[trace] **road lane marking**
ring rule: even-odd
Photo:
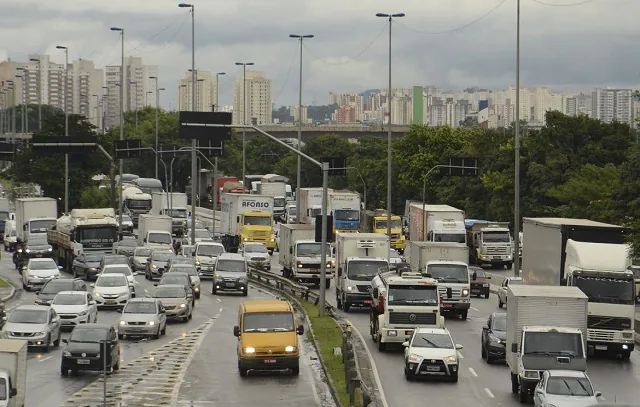
[[[148,293],[150,292],[146,289],[144,289],[145,294],[146,293]]]
[[[479,309],[475,308],[476,307],[471,307],[472,310],[478,312],[479,312]]]
[[[460,359],[464,359],[464,357],[460,351],[457,351],[457,354]]]
[[[54,357],[52,356],[47,356],[49,357],[38,359],[39,364],[41,362],[43,362],[52,358]]]
[[[222,303],[222,300],[220,298],[216,298],[216,300],[218,303]]]
[[[490,398],[495,398],[495,397],[489,388],[486,388],[484,389],[487,394]]]
[[[468,368],[470,372],[474,377],[478,377],[478,375],[473,368],[470,367]]]

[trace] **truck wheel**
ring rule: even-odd
[[[508,262],[504,265],[506,265],[507,269],[510,269],[508,270],[512,269],[513,265],[513,262]]]
[[[462,320],[466,320],[468,315],[468,310],[463,310],[460,314]]]
[[[379,337],[378,340],[378,350],[381,352],[385,352],[386,350],[386,343],[382,342],[381,337]]]
[[[518,397],[519,402],[524,404],[525,403],[528,401],[528,395],[525,389],[521,386],[520,387]]]
[[[337,290],[336,292],[336,306],[338,309],[342,309],[343,305],[341,300],[339,296]]]
[[[629,360],[631,355],[631,351],[630,350],[626,350],[621,353],[621,359],[625,361],[627,361]]]
[[[351,306],[351,305],[347,300],[343,301],[343,308],[344,312],[349,313]]]
[[[329,289],[331,284],[331,280],[330,279],[326,279],[325,282],[325,288],[328,289]]]
[[[512,393],[514,394],[518,394],[520,385],[519,387],[518,379],[517,375],[513,374],[511,374],[511,385]]]
[[[498,298],[498,306],[499,308],[503,308],[504,304],[500,299],[499,295]]]

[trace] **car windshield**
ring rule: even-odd
[[[168,262],[169,259],[176,256],[172,253],[170,252],[166,252],[162,251],[164,252],[154,252],[152,255],[152,260],[155,261],[164,262]]]
[[[186,219],[187,217],[187,210],[185,209],[169,209],[171,210],[167,210],[167,216],[171,217],[172,218],[177,218]]]
[[[322,247],[321,243],[299,243],[297,246],[297,256],[304,257],[309,257],[320,256]],[[328,256],[331,253],[329,244],[327,244],[327,252]]]
[[[445,334],[421,333],[417,333],[414,337],[410,347],[425,348],[452,349],[454,349],[454,345],[452,341],[450,336]]]
[[[172,266],[169,271],[172,272],[176,272],[185,273],[191,276],[198,276],[198,273],[195,267],[187,265],[183,265],[177,264],[179,265]]]
[[[123,266],[108,266],[103,269],[102,273],[105,274],[123,274],[127,276],[131,276],[132,274],[131,269],[130,271],[129,267]]]
[[[48,314],[47,310],[36,310],[18,309],[13,312],[9,318],[9,322],[14,323],[37,324],[43,324],[47,323]]]
[[[257,313],[245,313],[243,319],[243,332],[294,332],[294,325],[293,314],[289,312],[259,312]]]
[[[246,272],[245,264],[244,260],[218,260],[216,267],[216,271],[231,272]]]
[[[199,245],[197,249],[196,256],[209,256],[216,257],[220,255],[220,254],[224,252],[224,250],[223,246],[217,245]]]
[[[133,302],[129,302],[126,306],[123,312],[126,314],[156,314],[157,311],[155,303],[147,301],[141,302],[143,301],[135,301]]]
[[[53,300],[52,304],[57,305],[85,305],[87,297],[86,294],[58,294]]]
[[[50,261],[31,261],[28,268],[31,270],[46,270],[57,269],[57,266],[53,260],[48,260]]]
[[[154,244],[172,244],[173,242],[170,234],[168,233],[149,233],[148,236],[147,243]]]
[[[37,247],[38,246],[47,246],[49,245],[46,239],[33,239],[32,237],[32,239],[28,241],[27,246]]]
[[[576,276],[573,283],[588,297],[589,302],[598,303],[620,304],[633,305],[635,302],[635,282],[633,278],[606,278],[586,276]]]
[[[82,343],[98,343],[103,340],[107,339],[107,334],[108,330],[99,328],[92,328],[76,327],[72,332],[70,337],[69,342]]]
[[[123,256],[118,255],[120,256],[114,256],[104,257],[104,265],[121,264],[128,264],[128,260],[126,256],[122,255]]]
[[[367,261],[363,260],[361,261],[350,261],[348,264],[348,279],[356,281],[371,281],[380,271],[384,273],[389,271],[389,267],[387,262],[379,261]]]
[[[73,284],[71,281],[57,280],[51,280],[46,283],[43,287],[40,292],[42,294],[56,294],[61,291],[70,290],[73,288]]]
[[[123,213],[122,218],[123,223],[132,223],[132,220],[128,215],[124,215]]]
[[[33,233],[41,232],[45,232],[49,229],[50,229],[56,224],[57,220],[53,219],[49,220],[36,220],[29,222],[30,224],[30,232]]]
[[[152,250],[147,248],[137,248],[134,252],[134,257],[150,257],[152,252]]]
[[[469,282],[468,268],[464,265],[444,264],[432,264],[427,266],[426,272],[432,276],[430,277],[442,282],[448,282],[465,283]]]
[[[266,216],[245,216],[244,219],[244,225],[261,226],[271,226],[271,218]]]
[[[388,305],[397,305],[395,306],[420,304],[429,305],[437,305],[438,301],[438,294],[436,285],[426,286],[417,285],[413,286],[407,285],[389,285],[388,300]]]
[[[548,379],[546,390],[547,394],[565,396],[593,396],[594,394],[591,384],[587,378],[581,377],[557,377],[553,376]]]
[[[534,331],[525,333],[523,355],[550,355],[554,356],[559,355],[564,356],[579,357],[583,357],[583,351],[582,336],[577,333],[551,332],[536,332]]]
[[[506,314],[495,314],[493,318],[492,323],[492,327],[491,327],[493,331],[502,332],[506,332]]]
[[[182,274],[179,274],[179,272],[172,272],[174,273],[165,274],[161,279],[160,284],[188,284],[187,280],[188,278],[189,277]]]
[[[96,254],[87,254],[89,255],[84,255],[84,262],[87,263],[99,263],[101,260],[102,259],[102,255]]]
[[[495,231],[497,232],[482,232],[482,238],[483,242],[490,243],[510,243],[510,236],[509,232],[503,231],[499,231],[501,232]]]
[[[135,247],[137,246],[137,241],[133,239],[124,239],[119,242],[118,241],[118,246]]]
[[[177,287],[164,287],[158,286],[153,294],[153,298],[185,298],[186,294],[183,288]]]
[[[387,229],[387,221],[385,220],[379,220],[375,222],[375,229]],[[402,227],[401,222],[400,220],[396,220],[392,219],[391,222],[391,228],[400,228]]]
[[[466,233],[435,233],[433,241],[437,242],[454,243],[466,243]]]
[[[244,247],[244,251],[250,253],[268,253],[267,247],[262,244],[252,244],[250,245],[245,245]]]
[[[208,230],[204,229],[205,230],[196,230],[195,233],[196,238],[210,238],[211,236]]]
[[[128,282],[125,276],[112,275],[107,277],[99,277],[95,284],[96,287],[117,287],[128,286]]]

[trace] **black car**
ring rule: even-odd
[[[191,292],[191,296],[192,302],[195,306],[196,293],[195,290],[195,286],[187,273],[179,272],[171,272],[173,273],[164,274],[158,283],[153,285],[159,286],[162,285],[175,285],[173,284],[183,285],[188,288]]]
[[[153,280],[151,279],[162,277],[165,269],[169,261],[177,256],[173,252],[166,250],[154,250],[148,260],[146,265],[145,274],[145,278],[148,280]]]
[[[103,254],[95,253],[87,253],[79,256],[74,259],[72,265],[72,273],[74,277],[81,277],[86,281],[95,280],[99,272],[98,269],[103,256]]]
[[[36,292],[37,296],[35,300],[35,304],[40,305],[49,306],[56,295],[62,291],[88,291],[84,281],[80,279],[51,279],[45,283],[43,287],[38,291]]]
[[[21,249],[17,250],[17,264],[14,258],[14,262],[19,271],[27,263],[30,258],[53,258],[53,247],[47,242],[46,237],[32,237]]]
[[[505,361],[506,357],[505,347],[506,341],[506,313],[499,313],[495,312],[490,315],[486,325],[482,327],[481,344],[481,356],[490,364],[496,361]]]
[[[120,364],[120,349],[117,334],[115,330],[111,325],[90,323],[76,326],[71,333],[69,339],[62,339],[67,345],[62,354],[61,367],[61,375],[67,377],[70,369],[74,375],[79,371],[103,371],[106,357],[106,369],[109,373],[113,370],[119,370]],[[104,348],[108,348],[106,352]]]

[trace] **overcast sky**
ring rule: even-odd
[[[305,40],[303,104],[326,104],[328,92],[358,92],[372,88],[386,88],[388,79],[388,27],[385,19],[375,17],[376,12],[407,13],[393,24],[393,87],[410,87],[414,85],[434,85],[447,89],[460,89],[470,86],[502,89],[515,82],[516,0],[315,0],[209,0],[196,3],[196,67],[201,70],[226,71],[228,77],[221,79],[220,103],[232,103],[232,79],[242,72],[233,62],[240,61],[252,62],[272,80],[272,97],[277,106],[297,103],[299,74],[299,43],[287,36],[292,33],[315,34],[315,39]],[[119,34],[108,30],[112,25],[125,28],[125,54],[143,57],[144,63],[159,66],[160,85],[168,89],[162,106],[176,108],[177,81],[191,65],[191,21],[188,9],[179,8],[174,0],[21,0],[2,7],[0,16],[0,57],[23,61],[28,53],[49,53],[56,62],[63,62],[65,56],[54,47],[61,44],[69,47],[70,59],[82,58],[93,60],[97,66],[118,65],[120,60]],[[521,86],[547,86],[562,90],[590,90],[594,87],[640,87],[640,55],[638,51],[640,0],[521,0],[522,29],[521,50]]]

